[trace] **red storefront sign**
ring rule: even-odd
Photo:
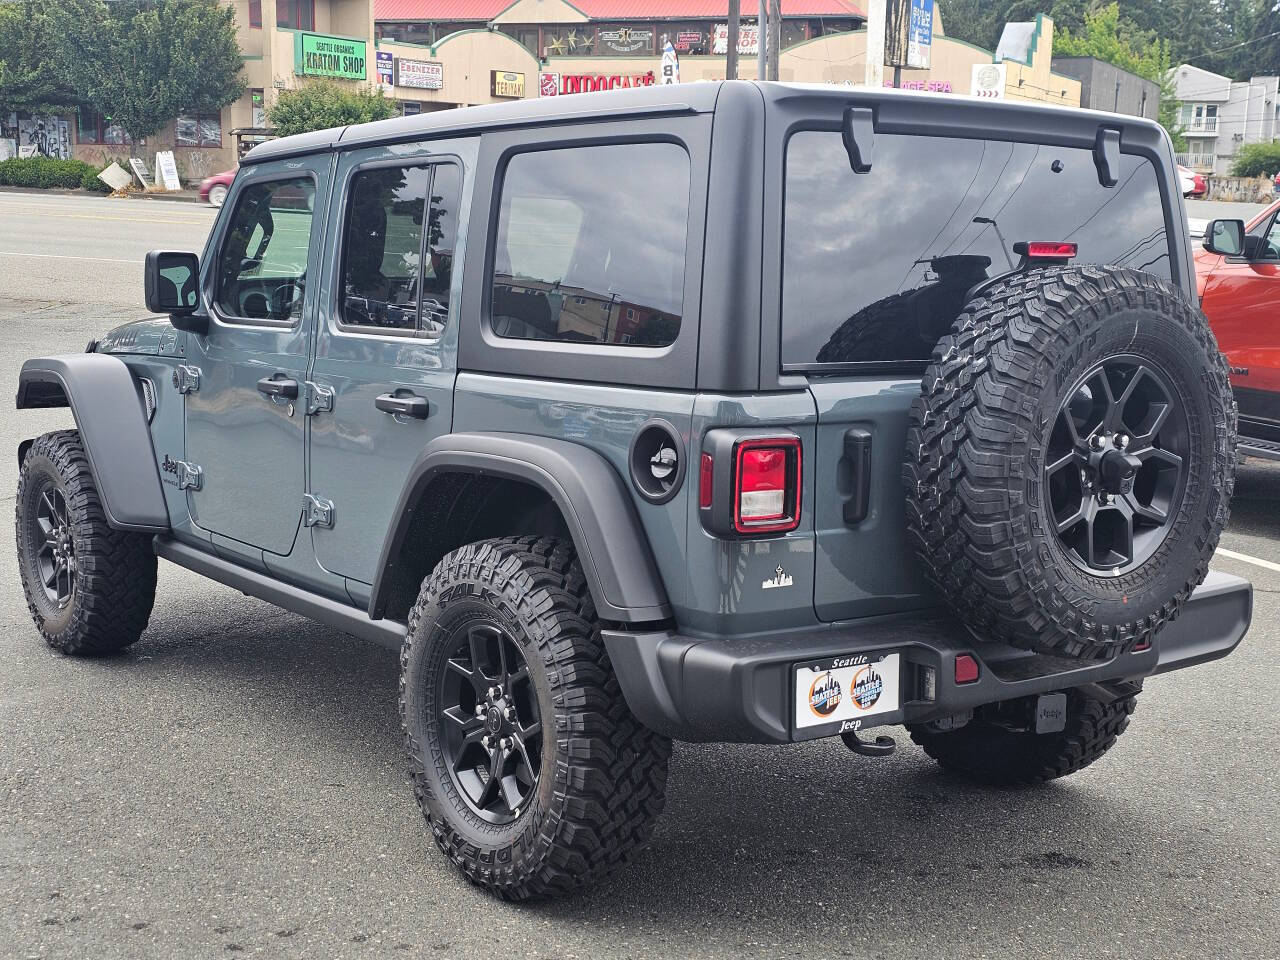
[[[549,96],[654,85],[657,78],[652,70],[642,74],[624,75],[567,74],[559,73],[541,73],[539,77],[539,96]]]

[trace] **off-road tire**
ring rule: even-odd
[[[87,656],[115,653],[138,640],[146,627],[153,607],[157,577],[157,562],[149,535],[117,530],[109,526],[78,431],[68,430],[41,435],[29,448],[21,466],[16,500],[15,519],[19,569],[28,608],[38,630],[49,645],[68,655]],[[74,544],[75,564],[69,601],[61,609],[44,593],[35,565],[35,553],[42,540],[35,519],[40,494],[55,486],[65,501]]]
[[[570,543],[553,537],[523,537],[478,541],[447,554],[425,580],[411,613],[401,655],[400,710],[417,800],[438,846],[470,881],[506,899],[519,900],[567,893],[599,879],[629,860],[648,841],[664,803],[670,740],[647,729],[630,713],[612,669],[583,572]],[[446,636],[469,618],[489,618],[520,645],[537,694],[542,723],[541,772],[534,796],[510,824],[493,824],[479,817],[460,794],[444,762],[436,695]]]
[[[1106,702],[1088,690],[1079,688],[1066,691],[1068,699],[1066,726],[1062,732],[1038,735],[1033,731],[1016,731],[985,719],[974,719],[960,729],[943,733],[935,732],[923,725],[908,725],[907,729],[913,741],[944,768],[980,784],[1003,787],[1032,785],[1069,775],[1093,763],[1109,750],[1127,727],[1136,705],[1136,694]]]
[[[1148,273],[1116,267],[1062,266],[1019,272],[989,286],[970,302],[936,348],[911,411],[904,471],[908,531],[929,579],[960,617],[982,636],[1042,652],[1089,659],[1107,658],[1131,649],[1176,616],[1182,604],[1204,578],[1226,520],[1234,481],[1236,414],[1225,363],[1203,314],[1173,287]],[[1047,434],[1068,389],[1095,361],[1120,353],[1151,358],[1172,382],[1185,411],[1190,449],[1183,494],[1168,534],[1148,560],[1119,575],[1102,577],[1078,568],[1067,556],[1047,513],[1043,469]]]
[[[916,290],[896,294],[869,305],[850,317],[837,328],[817,354],[816,361],[822,363],[844,363],[875,360],[910,360],[916,352],[914,348],[917,341],[910,299]]]

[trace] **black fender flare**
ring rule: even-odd
[[[28,359],[20,371],[16,402],[17,409],[71,407],[109,525],[116,529],[147,532],[163,532],[169,529],[169,518],[143,403],[133,377],[125,363],[117,357],[99,354],[71,354]]]
[[[618,472],[600,454],[582,445],[558,439],[511,433],[447,433],[429,442],[413,465],[397,503],[392,522],[384,540],[368,609],[371,619],[383,618],[388,599],[391,572],[422,494],[434,478],[447,473],[468,473],[502,477],[526,482],[546,492],[564,516],[584,571],[599,615],[606,620],[629,624],[661,621],[671,617],[671,609],[633,502]]]

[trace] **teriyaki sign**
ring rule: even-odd
[[[362,81],[367,78],[366,59],[366,42],[363,40],[301,32],[297,32],[295,36],[295,73],[301,76],[317,76]]]

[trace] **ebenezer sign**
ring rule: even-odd
[[[301,32],[295,35],[295,73],[302,76],[318,76],[361,81],[366,80],[366,42],[362,40]]]

